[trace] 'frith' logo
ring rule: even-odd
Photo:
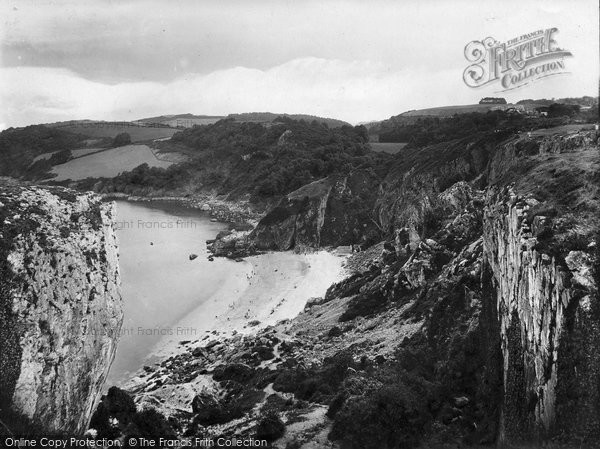
[[[526,34],[503,43],[498,42],[493,37],[488,37],[480,41],[473,41],[466,45],[464,51],[465,57],[471,64],[465,70],[463,74],[464,82],[470,87],[475,88],[499,81],[504,91],[521,87],[531,82],[546,77],[566,73],[564,58],[572,56],[571,52],[558,47],[553,37],[558,32],[558,28],[550,28]]]

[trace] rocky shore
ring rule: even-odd
[[[102,198],[106,200],[113,200],[117,199],[138,202],[172,202],[190,208],[202,210],[211,216],[215,220],[231,224],[236,229],[252,229],[258,222],[263,214],[254,207],[245,201],[232,201],[220,199],[215,195],[208,194],[194,197],[186,196],[134,196],[123,193],[111,193],[101,194]]]

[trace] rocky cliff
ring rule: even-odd
[[[600,388],[595,380],[600,374],[600,353],[598,349],[600,333],[599,299],[594,269],[597,235],[559,247],[551,240],[556,236],[552,217],[544,216],[538,201],[530,197],[520,197],[511,189],[505,189],[489,196],[484,222],[484,260],[491,273],[491,284],[496,297],[488,298],[496,305],[500,326],[500,339],[503,363],[503,398],[499,437],[500,442],[539,441],[551,438],[586,441],[591,444],[600,440]]]
[[[375,174],[366,170],[357,170],[345,176],[335,175],[306,185],[288,195],[260,221],[250,238],[259,249],[269,249],[286,250],[295,247],[314,247],[346,245],[357,241],[375,227],[371,215],[372,209],[378,190],[379,180]]]
[[[13,434],[54,433],[80,433],[85,430],[113,359],[122,321],[122,310],[117,248],[113,226],[113,207],[91,194],[77,194],[66,189],[5,185],[0,186],[0,231],[1,237],[0,260],[0,412],[3,422]]]
[[[347,175],[335,175],[310,183],[287,195],[261,219],[252,232],[230,233],[222,233],[209,247],[214,255],[236,257],[253,254],[258,251],[275,250],[303,249],[364,243],[368,240],[380,234],[379,226],[374,218],[373,209],[378,192],[380,181],[371,170],[357,170]]]
[[[433,146],[399,156],[379,187],[368,217],[382,226],[383,241],[349,258],[349,277],[330,288],[324,298],[313,298],[300,316],[265,329],[255,335],[191,342],[185,349],[144,373],[132,389],[136,402],[160,409],[181,439],[212,432],[241,438],[267,434],[275,447],[414,448],[502,447],[600,447],[600,383],[600,300],[598,296],[600,211],[600,155],[592,133],[531,137],[493,134]],[[280,209],[254,231],[269,248],[287,249],[299,242],[324,245],[330,203],[338,181],[325,180],[282,201]],[[109,429],[110,414],[99,420],[98,428]]]

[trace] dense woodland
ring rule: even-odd
[[[198,190],[208,188],[236,197],[250,194],[252,200],[258,202],[273,199],[289,193],[310,182],[337,173],[344,173],[357,168],[371,168],[384,177],[389,155],[370,152],[366,128],[346,126],[335,128],[316,122],[297,121],[283,116],[271,125],[252,123],[240,123],[228,118],[211,125],[196,126],[177,133],[172,138],[172,144],[187,148],[192,160],[164,169],[142,165],[130,172],[124,173],[110,180],[102,180],[100,190],[106,192],[114,191],[140,194],[145,188],[149,191],[169,191],[191,187]]]

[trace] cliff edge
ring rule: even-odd
[[[81,194],[62,188],[45,188],[5,183],[0,186],[0,415],[5,426],[12,434],[59,433],[81,433],[85,430],[113,359],[123,316],[116,239],[112,225],[114,212],[111,204],[103,203],[94,194]]]

